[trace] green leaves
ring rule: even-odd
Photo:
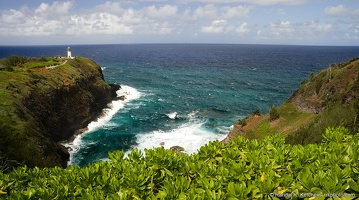
[[[318,199],[324,199],[324,194],[359,194],[359,162],[358,158],[359,150],[359,137],[349,135],[345,128],[328,128],[324,139],[321,144],[303,146],[293,146],[285,144],[283,138],[277,134],[259,141],[238,137],[226,145],[219,142],[212,142],[202,147],[197,154],[190,155],[175,152],[161,148],[147,149],[144,153],[138,150],[134,150],[124,159],[124,151],[116,151],[108,154],[111,161],[94,163],[86,167],[71,166],[66,169],[56,167],[42,169],[36,168],[30,169],[25,167],[19,168],[8,174],[0,174],[0,199],[271,199],[280,199],[279,195],[288,194],[295,194],[299,198],[306,198],[299,195],[304,193],[321,195]]]
[[[342,127],[335,128],[333,127],[328,127],[326,130],[325,134],[323,134],[323,142],[327,143],[332,142],[345,142],[349,140],[350,138],[349,134],[351,133],[346,128]]]

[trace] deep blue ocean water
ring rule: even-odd
[[[163,141],[165,149],[175,145],[183,146],[188,153],[193,153],[201,146],[212,140],[220,140],[224,138],[235,121],[246,116],[257,108],[263,113],[267,113],[271,105],[280,106],[299,87],[300,81],[308,77],[310,72],[317,72],[333,63],[340,63],[359,56],[359,47],[296,46],[258,45],[194,44],[131,44],[127,45],[77,45],[71,46],[73,56],[81,56],[93,59],[102,67],[105,79],[109,83],[116,83],[123,86],[120,93],[128,97],[124,102],[113,102],[105,117],[89,125],[90,131],[80,136],[73,142],[67,145],[72,148],[71,164],[83,166],[98,160],[106,160],[108,152],[120,149],[126,151],[135,148],[142,149],[146,148],[159,147]],[[31,57],[66,55],[67,46],[0,46],[0,58],[6,57],[13,54]]]

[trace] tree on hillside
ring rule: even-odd
[[[273,121],[279,118],[280,116],[276,107],[273,105],[270,109],[269,113],[270,117],[270,121]]]
[[[13,71],[13,68],[17,66],[20,66],[27,62],[28,59],[25,57],[24,57],[13,55],[9,56],[8,58],[4,59],[1,60],[1,64],[3,65],[5,69],[9,71]]]
[[[312,71],[309,75],[309,81],[312,82],[314,80],[315,76],[315,75]]]

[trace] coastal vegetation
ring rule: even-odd
[[[0,174],[0,198],[11,199],[151,199],[310,199],[308,198],[323,199],[330,197],[348,199],[355,199],[359,193],[359,135],[351,135],[347,129],[342,127],[334,128],[328,127],[323,135],[321,143],[303,146],[285,144],[284,138],[277,134],[265,138],[260,140],[237,137],[227,144],[217,141],[201,147],[197,153],[190,155],[160,148],[150,149],[145,150],[145,154],[138,150],[133,150],[126,158],[123,151],[116,151],[109,154],[110,161],[93,163],[86,167],[70,166],[64,169],[58,167],[46,169],[22,167],[7,174]]]
[[[46,67],[59,65],[61,62],[67,60],[63,58],[50,57],[48,58],[43,57],[37,58],[30,58],[14,55],[7,57],[0,60],[0,65],[2,65],[4,69],[8,71],[12,71],[16,70],[18,71],[22,71],[22,69],[27,69],[27,70],[31,69],[36,68]]]
[[[269,113],[270,119],[270,121],[273,121],[279,118],[280,116],[276,107],[274,106],[273,105],[270,109]]]
[[[304,145],[314,143],[320,143],[322,140],[322,134],[328,126],[341,126],[345,127],[353,134],[358,133],[359,127],[358,117],[359,109],[359,59],[356,58],[338,65],[334,64],[328,68],[321,71],[316,74],[310,73],[307,80],[302,81],[298,90],[284,103],[276,109],[273,105],[267,115],[251,115],[241,120],[241,123],[235,123],[234,128],[229,134],[229,138],[241,135],[251,139],[260,139],[277,132],[285,137],[286,142],[290,144],[300,144]]]
[[[67,140],[73,135],[75,131],[86,126],[92,120],[98,116],[113,96],[112,87],[105,82],[100,67],[94,62],[88,59],[79,57],[72,59],[48,58],[27,58],[16,56],[11,56],[0,61],[6,68],[0,72],[0,169],[7,171],[17,166],[26,165],[30,167],[37,167],[65,166],[69,155],[66,149],[58,143],[63,140]],[[45,68],[53,65],[54,68]]]

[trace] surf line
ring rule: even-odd
[[[141,92],[134,88],[126,85],[121,85],[121,88],[116,92],[118,97],[125,97],[121,99],[113,101],[109,103],[107,108],[103,109],[101,116],[94,121],[90,122],[86,128],[78,133],[74,137],[69,140],[62,143],[61,144],[67,148],[70,155],[69,160],[67,164],[68,166],[73,164],[75,155],[84,145],[82,138],[86,135],[99,129],[109,122],[113,117],[119,110],[124,108],[127,103],[140,98],[141,96]]]

